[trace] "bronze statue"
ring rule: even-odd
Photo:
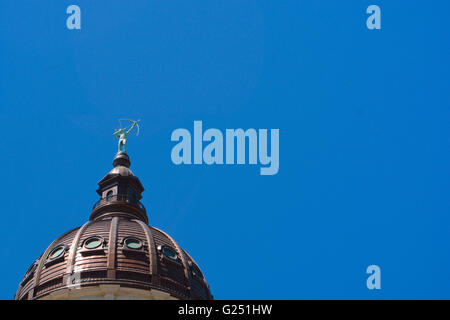
[[[133,121],[135,120],[125,119],[119,119],[119,121],[123,120],[132,122],[131,126],[127,131],[126,128],[117,128],[113,135],[119,138],[118,147],[118,152],[122,152],[126,153],[126,143],[128,135],[130,134],[135,127],[137,127],[137,136],[139,133],[139,127],[138,122],[141,120]]]

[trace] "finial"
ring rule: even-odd
[[[119,166],[123,166],[127,168],[129,168],[131,164],[129,157],[125,152],[118,152],[114,158],[113,162],[113,166],[115,167]]]
[[[132,124],[127,130],[127,127],[122,128],[122,127],[117,129],[114,133],[115,137],[119,138],[118,147],[118,153],[126,153],[126,143],[128,135],[130,134],[135,127],[137,127],[137,136],[139,133],[139,127],[138,122],[141,120],[133,121],[135,120],[125,119],[119,119],[119,123],[122,120],[132,122]]]

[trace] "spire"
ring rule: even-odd
[[[90,220],[99,220],[117,216],[127,217],[133,219],[138,219],[148,224],[148,219],[145,208],[140,201],[144,189],[138,178],[137,179],[129,168],[131,164],[129,157],[126,152],[126,145],[127,137],[135,127],[139,131],[138,121],[126,119],[120,119],[132,122],[132,125],[128,128],[120,128],[115,130],[114,135],[119,138],[118,151],[113,160],[113,169],[102,179],[98,183],[99,187],[97,191],[100,197],[93,208],[90,216]]]

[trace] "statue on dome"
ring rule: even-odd
[[[132,123],[132,124],[127,130],[127,127],[115,129],[117,130],[114,132],[114,136],[118,138],[119,138],[118,146],[118,150],[119,154],[121,152],[126,153],[126,143],[128,135],[132,132],[135,127],[137,128],[137,132],[136,135],[140,134],[139,133],[139,127],[138,122],[141,120],[133,121],[135,120],[125,119],[119,119],[120,124],[122,125],[120,121],[128,121]]]

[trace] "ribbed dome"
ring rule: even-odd
[[[196,263],[169,235],[138,220],[115,217],[97,221],[90,221],[83,225],[64,234],[58,238],[47,248],[42,256],[35,262],[25,276],[16,295],[16,299],[38,299],[70,286],[73,279],[79,276],[81,286],[90,286],[102,284],[117,284],[128,287],[148,290],[155,289],[161,290],[178,299],[208,299],[212,298],[205,280]]]
[[[137,177],[112,171],[99,182],[100,187],[98,191],[101,197],[92,210],[90,220],[80,227],[71,230],[57,238],[31,266],[21,282],[15,299],[35,299],[61,297],[76,292],[75,286],[83,288],[111,285],[124,288],[145,290],[146,294],[158,293],[157,299],[161,299],[161,292],[166,298],[189,299],[212,299],[208,284],[196,263],[170,236],[161,230],[149,226],[145,208],[139,201],[143,189]],[[119,161],[114,161],[115,169],[122,167],[128,170],[129,162],[128,156],[122,154]],[[133,191],[124,194],[123,190]]]

